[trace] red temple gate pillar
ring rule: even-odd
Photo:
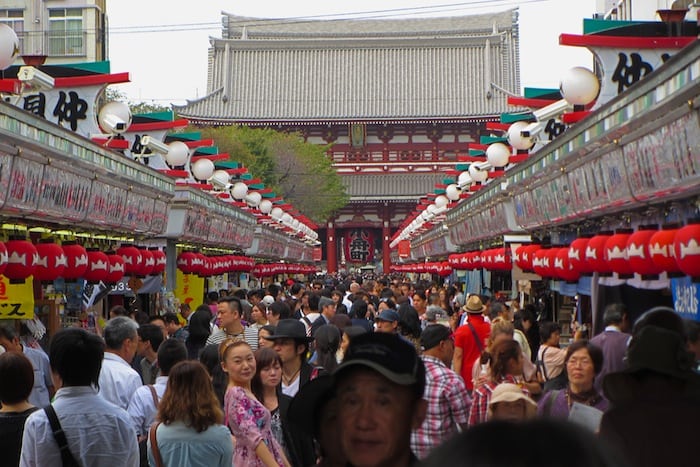
[[[337,254],[337,241],[336,232],[333,223],[329,222],[327,227],[326,234],[326,247],[327,269],[328,273],[336,273],[338,269]]]

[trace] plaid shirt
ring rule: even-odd
[[[454,435],[458,433],[457,424],[463,425],[467,423],[471,400],[466,389],[464,382],[458,374],[446,367],[444,363],[435,357],[423,355],[422,359],[426,368],[426,383],[424,398],[428,403],[426,418],[422,425],[419,429],[413,430],[411,438],[411,448],[418,458],[423,459],[436,447]]]
[[[475,424],[486,422],[488,418],[488,407],[492,392],[498,384],[506,382],[520,385],[512,375],[506,375],[501,381],[497,382],[491,381],[479,387],[474,393],[474,398],[469,417],[469,427],[473,427]],[[525,395],[530,396],[529,391],[523,387],[522,390]]]

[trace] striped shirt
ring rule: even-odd
[[[222,328],[215,331],[209,336],[206,342],[207,345],[214,344],[219,344],[228,338],[236,340],[244,340],[249,344],[253,351],[258,350],[258,329],[251,327],[244,327],[242,333],[236,334],[229,334]]]

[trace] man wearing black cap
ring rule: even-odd
[[[306,355],[309,348],[309,344],[313,339],[307,336],[305,327],[302,322],[295,319],[281,319],[277,325],[273,336],[267,336],[264,338],[274,342],[274,349],[278,354],[282,361],[282,378],[281,385],[282,393],[290,397],[294,397],[301,387],[311,378],[313,367],[306,362]]]
[[[427,457],[431,450],[458,433],[460,429],[465,430],[467,426],[471,401],[462,378],[450,369],[454,352],[454,340],[451,329],[441,324],[433,324],[426,327],[422,332],[420,340],[423,351],[421,358],[425,364],[426,372],[426,384],[424,398],[427,402],[427,411],[425,420],[419,428],[413,430],[411,441],[412,450],[421,459]]]
[[[426,413],[426,401],[422,398],[425,385],[425,368],[413,346],[402,340],[399,336],[385,333],[369,333],[355,337],[348,348],[343,364],[334,372],[341,446],[349,464],[355,467],[409,467],[418,461],[411,451],[411,430],[421,427]]]

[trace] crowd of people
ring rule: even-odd
[[[134,316],[121,306],[114,307],[100,335],[78,328],[64,328],[53,336],[46,352],[24,344],[13,327],[0,325],[0,441],[3,465],[40,466],[300,466],[437,466],[450,465],[597,466],[698,465],[690,447],[700,418],[699,323],[685,322],[670,308],[651,309],[632,324],[622,304],[609,305],[604,312],[605,331],[590,339],[561,344],[561,330],[556,323],[542,320],[533,306],[463,294],[458,288],[388,278],[340,281],[327,279],[269,285],[264,289],[213,292],[193,311],[188,303],[162,316]]]

